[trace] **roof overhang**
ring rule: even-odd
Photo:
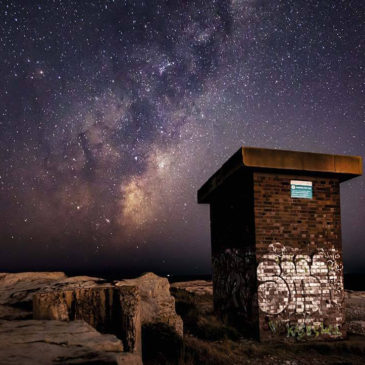
[[[362,175],[362,158],[359,156],[337,155],[283,150],[269,149],[242,146],[222,167],[198,190],[198,203],[208,203],[211,196],[214,192],[224,184],[224,182],[236,172],[242,169],[249,171],[264,171],[285,174],[309,175],[332,176],[338,177],[341,182],[358,176]]]

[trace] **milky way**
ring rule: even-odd
[[[204,273],[210,271],[209,210],[196,204],[196,190],[241,145],[365,156],[364,87],[364,6],[362,1],[261,1],[257,0],[209,1],[53,1],[44,2],[0,1],[0,99],[1,103],[0,220],[0,270],[42,269],[119,270],[153,270],[165,273]],[[344,184],[342,188],[343,237],[345,264],[348,271],[361,270],[365,254],[365,238],[364,177]]]

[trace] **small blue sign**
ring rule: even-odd
[[[312,191],[312,183],[311,181],[307,181],[291,180],[291,197],[294,198],[299,198],[312,199],[313,196]]]

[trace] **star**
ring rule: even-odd
[[[54,3],[8,2],[0,16],[0,105],[1,146],[0,173],[0,233],[2,248],[12,256],[0,256],[2,270],[19,270],[30,262],[39,270],[57,262],[61,270],[80,265],[80,256],[89,264],[88,269],[132,266],[142,271],[165,260],[164,273],[210,271],[210,239],[207,208],[196,204],[196,191],[241,145],[365,156],[365,133],[362,104],[364,89],[361,1],[319,2],[205,1],[169,2],[158,0],[151,2],[77,2],[69,0]],[[349,271],[363,270],[365,251],[360,244],[365,239],[364,177],[342,186],[344,259]]]

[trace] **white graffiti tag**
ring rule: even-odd
[[[260,283],[258,290],[258,300],[260,309],[267,314],[274,315],[285,311],[289,314],[311,314],[315,312],[321,314],[331,307],[341,304],[343,297],[343,290],[342,267],[339,252],[335,249],[319,250],[313,256],[298,254],[296,250],[286,248],[279,243],[270,245],[270,254],[263,255],[262,259],[257,268],[257,277]]]

